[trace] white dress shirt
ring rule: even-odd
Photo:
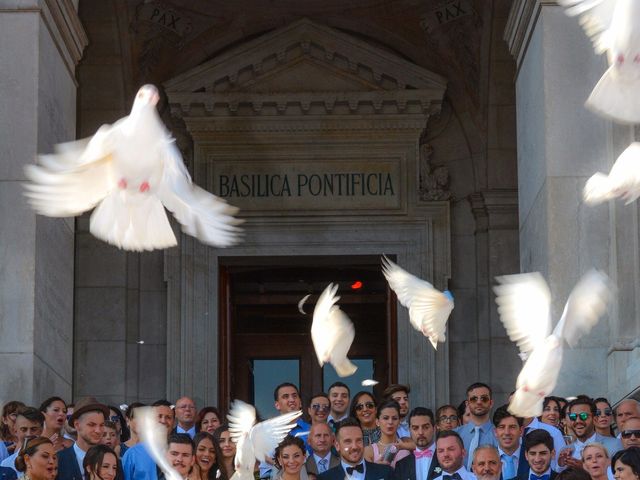
[[[428,478],[428,474],[433,458],[436,454],[435,449],[435,442],[425,449],[416,448],[416,451],[430,450],[433,455],[430,459],[429,457],[417,458],[415,459],[416,477],[417,480],[425,480]]]
[[[344,477],[348,480],[364,480],[366,473],[366,466],[364,459],[360,462],[363,466],[363,472],[361,473],[357,471],[354,470],[352,474],[350,476],[347,472],[347,468],[350,468],[354,466],[348,464],[341,460],[341,464],[344,471],[345,471],[346,477]]]
[[[84,452],[79,446],[78,448],[77,442],[73,444],[73,447],[76,458],[80,471],[84,478],[84,473],[83,462],[86,454],[85,450]]]
[[[436,477],[437,478],[433,480],[443,480],[444,476],[447,475],[452,475],[456,473],[460,476],[462,480],[477,480],[475,475],[467,470],[463,465],[462,467],[455,472],[450,473],[446,472],[443,470],[440,476]]]
[[[551,475],[551,467],[550,467],[543,473],[544,474],[538,475],[530,469],[529,470],[527,477],[527,480],[531,479],[531,475],[541,476],[546,475]]]

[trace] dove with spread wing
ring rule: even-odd
[[[167,428],[158,422],[153,407],[143,407],[136,410],[136,416],[139,427],[140,436],[146,450],[160,469],[164,473],[166,480],[182,480],[182,476],[173,468],[167,458],[167,452],[168,448],[167,441]]]
[[[230,412],[227,416],[229,423],[229,430],[232,440],[236,443],[235,472],[230,480],[253,480],[256,460],[263,461],[272,454],[277,446],[296,425],[295,420],[302,415],[301,411],[290,412],[256,424],[256,412],[254,407],[239,400],[235,400],[232,404]]]
[[[569,296],[561,318],[552,333],[551,330],[551,295],[546,282],[540,273],[528,273],[496,277],[499,285],[494,288],[499,315],[510,339],[515,342],[525,363],[517,379],[516,391],[509,405],[509,411],[515,415],[526,418],[542,415],[544,397],[550,395],[555,387],[562,363],[564,341],[571,347],[575,347],[579,339],[590,331],[605,311],[611,296],[610,282],[606,274],[593,270],[582,277]]]
[[[446,341],[446,323],[454,307],[453,297],[449,291],[440,292],[429,283],[409,273],[383,255],[382,262],[383,273],[387,280],[391,289],[395,292],[401,304],[409,309],[410,321],[414,328],[428,338],[434,348],[437,349],[437,343]]]
[[[583,196],[586,203],[592,205],[598,204],[616,198],[622,198],[628,204],[636,200],[640,195],[640,142],[633,142],[618,158],[611,169],[608,175],[600,172],[594,174],[587,182],[584,189]]]
[[[640,95],[637,91],[640,87],[640,3],[636,0],[558,0],[559,4],[566,7],[566,13],[571,16],[578,16],[585,33],[591,38],[596,54],[607,53],[609,67],[597,84],[585,104],[595,112],[623,123],[640,123]]]
[[[335,296],[339,285],[329,284],[319,297],[314,310],[311,331],[312,340],[320,366],[329,363],[333,366],[340,377],[345,377],[353,374],[358,369],[347,357],[348,352],[355,337],[355,329],[351,320],[336,304],[340,297]]]
[[[193,184],[175,142],[160,119],[156,107],[159,97],[158,91],[153,85],[145,85],[138,91],[130,114],[111,125],[104,125],[90,139],[58,145],[55,154],[40,156],[39,165],[30,165],[25,168],[25,173],[30,182],[25,185],[28,200],[37,213],[52,217],[66,217],[78,215],[95,207],[90,220],[90,231],[96,237],[122,249],[140,251],[166,248],[178,245],[164,208],[172,212],[185,233],[196,237],[205,244],[222,247],[233,245],[239,238],[238,221],[232,216],[238,211],[219,198]]]

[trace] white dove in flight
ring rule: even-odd
[[[40,165],[28,165],[24,172],[31,182],[25,185],[27,198],[37,213],[52,217],[66,217],[78,215],[95,207],[90,220],[90,231],[96,237],[123,249],[140,251],[167,248],[178,244],[169,222],[164,207],[171,211],[186,233],[196,237],[205,244],[223,247],[236,243],[240,231],[236,224],[241,223],[232,216],[238,211],[222,200],[193,184],[174,140],[163,124],[155,107],[159,99],[158,90],[152,85],[145,85],[138,91],[130,114],[111,125],[104,125],[89,139],[58,145],[55,154],[40,156]]]
[[[236,443],[235,472],[230,480],[253,480],[256,460],[263,461],[272,454],[277,446],[296,425],[295,420],[301,415],[303,411],[290,412],[256,424],[256,412],[254,407],[239,400],[235,400],[227,417],[229,421],[229,429],[232,440]]]
[[[638,92],[640,87],[640,3],[636,0],[558,0],[559,4],[566,7],[566,13],[571,16],[579,16],[580,22],[587,35],[591,38],[595,51],[599,54],[607,52],[609,67],[593,90],[586,103],[587,107],[601,115],[625,123],[640,123],[640,96]]]
[[[500,317],[510,339],[515,342],[525,363],[517,379],[516,391],[509,405],[509,411],[515,415],[526,418],[542,415],[544,397],[550,395],[555,387],[562,363],[564,341],[571,347],[575,347],[580,337],[588,333],[606,310],[611,295],[610,282],[607,275],[592,269],[582,277],[569,296],[561,318],[551,333],[551,297],[549,289],[541,274],[537,273],[529,273],[495,277],[500,285],[494,287]]]
[[[410,321],[414,328],[428,338],[434,348],[437,349],[437,343],[446,341],[446,323],[454,307],[453,297],[449,291],[441,292],[434,288],[432,284],[409,273],[383,255],[382,262],[383,273],[387,280],[391,289],[395,292],[401,304],[409,309]]]
[[[335,296],[339,285],[329,284],[319,297],[314,310],[311,331],[312,340],[320,366],[329,363],[333,366],[340,377],[345,377],[353,374],[358,369],[347,357],[348,352],[355,337],[355,328],[348,316],[335,303],[341,298]]]
[[[136,410],[136,419],[139,415],[140,436],[146,449],[154,461],[165,475],[166,480],[182,480],[182,476],[172,467],[166,456],[168,448],[167,441],[167,432],[166,427],[158,422],[152,407],[144,407]]]
[[[598,204],[608,200],[620,197],[628,204],[636,200],[640,195],[640,142],[633,142],[618,158],[611,169],[608,175],[600,172],[594,174],[587,182],[584,189],[583,196],[586,203],[592,205]]]

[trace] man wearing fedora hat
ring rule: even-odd
[[[83,462],[86,452],[93,446],[100,444],[104,431],[104,424],[110,413],[108,407],[100,403],[93,397],[88,397],[80,399],[75,405],[75,408],[69,422],[77,431],[77,441],[70,447],[63,450],[58,453],[58,471],[57,480],[83,480]]]

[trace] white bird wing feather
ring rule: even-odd
[[[551,298],[549,289],[542,275],[537,272],[496,277],[500,285],[494,287],[499,315],[510,339],[515,342],[523,355],[527,355],[549,335],[551,330],[551,321],[550,316]]]
[[[167,449],[167,437],[165,427],[159,424],[154,414],[152,407],[145,407],[136,412],[136,415],[140,415],[139,423],[140,427],[140,433],[144,446],[154,461],[163,472],[168,480],[182,480],[181,476],[170,464],[165,456]]]
[[[355,336],[355,328],[348,316],[335,304],[341,298],[335,296],[339,285],[329,284],[320,296],[314,310],[311,334],[313,344],[320,365],[329,362],[333,365],[339,375],[343,377],[353,374],[357,368],[348,359],[347,355]]]
[[[31,205],[38,214],[54,217],[66,217],[78,215],[93,208],[108,195],[115,186],[111,153],[111,126],[102,126],[92,138],[56,146],[57,154],[43,155],[39,157],[40,165],[26,165],[25,173],[30,182],[25,185],[25,193]]]
[[[163,176],[158,189],[158,196],[163,204],[175,217],[182,226],[184,232],[199,239],[203,243],[220,247],[231,246],[238,242],[241,229],[237,227],[240,221],[232,216],[239,210],[229,205],[222,199],[193,184],[177,147],[172,139],[168,138],[162,155],[163,167]]]
[[[438,347],[436,342],[444,342],[447,321],[454,307],[454,303],[443,293],[434,288],[432,284],[409,273],[383,255],[382,263],[383,267],[383,272],[390,286],[397,296],[401,304],[409,309],[410,320],[415,329],[428,336],[434,348]]]
[[[248,434],[254,425],[256,420],[256,412],[254,407],[240,400],[235,400],[232,404],[230,412],[227,416],[231,438],[236,442],[241,438],[243,434]]]
[[[616,0],[557,0],[560,5],[566,8],[567,15],[572,16],[579,16],[579,22],[587,35],[592,41],[595,51],[599,54],[603,53],[612,47],[612,41],[610,27],[613,21],[614,12],[616,5]]]
[[[264,461],[266,456],[271,455],[277,446],[296,425],[295,420],[302,415],[302,410],[281,415],[259,423],[252,428],[249,437],[252,443],[256,459]]]
[[[580,338],[591,330],[605,312],[612,294],[611,289],[611,282],[605,274],[596,270],[589,270],[579,281],[572,291],[565,306],[563,314],[554,331],[554,335],[565,340],[570,347],[575,347]]]

